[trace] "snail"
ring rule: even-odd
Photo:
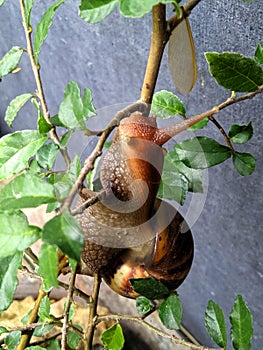
[[[82,255],[82,269],[81,273],[91,275],[98,272],[112,289],[125,297],[135,298],[139,295],[133,289],[129,279],[143,277],[153,277],[161,281],[171,290],[175,290],[185,279],[191,267],[194,250],[192,234],[181,214],[170,204],[156,197],[161,179],[165,151],[161,146],[173,136],[200,120],[197,116],[184,120],[180,123],[164,128],[157,128],[156,117],[144,117],[140,112],[136,112],[122,120],[114,135],[113,142],[102,160],[100,175],[101,184],[106,193],[105,199],[89,207],[81,214],[77,216],[83,230],[85,238],[85,244]],[[89,199],[95,193],[84,187],[80,192],[79,204]]]

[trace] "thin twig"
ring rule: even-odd
[[[94,204],[103,199],[106,193],[106,192],[104,189],[97,193],[92,197],[87,200],[77,208],[71,211],[71,215],[76,216],[74,215],[82,214],[86,208],[87,209],[90,206]]]
[[[68,321],[69,323],[69,318],[70,308],[72,303],[74,290],[75,280],[76,278],[77,264],[73,270],[72,270],[70,282],[67,296],[63,318],[62,334],[61,345],[61,350],[66,350],[67,348],[67,335],[69,326]]]
[[[135,316],[126,315],[118,314],[110,314],[106,315],[97,316],[96,323],[98,323],[102,321],[110,319],[110,320],[114,320],[118,321],[123,320],[137,323],[144,327],[145,327],[154,333],[163,337],[164,338],[168,339],[177,344],[183,345],[187,347],[192,350],[216,350],[215,348],[211,348],[200,345],[197,345],[186,341],[173,335],[171,335],[155,327],[139,317]]]
[[[99,273],[98,273],[94,275],[93,289],[92,294],[92,302],[89,306],[89,310],[88,325],[87,330],[85,335],[84,346],[85,350],[91,350],[92,346],[93,337],[96,325],[96,322],[95,322],[97,314],[97,309],[99,293],[101,280]]]
[[[40,67],[35,60],[33,47],[31,35],[32,29],[27,26],[25,15],[25,5],[24,0],[20,0],[20,5],[23,22],[23,26],[25,34],[27,45],[27,52],[29,56],[32,69],[35,79],[37,87],[37,92],[36,94],[40,102],[41,107],[43,112],[43,116],[46,121],[51,127],[50,136],[54,143],[58,146],[67,166],[69,166],[70,162],[70,158],[66,148],[61,148],[59,138],[56,132],[56,128],[50,121],[50,114],[47,105],[42,84],[40,73]]]
[[[224,129],[218,121],[212,116],[210,116],[209,119],[212,123],[216,126],[223,136],[227,145],[231,148],[232,151],[235,151],[233,146],[230,140],[230,139]]]
[[[36,300],[32,311],[31,312],[27,322],[28,325],[33,323],[37,320],[38,316],[38,312],[41,301],[47,294],[43,291],[44,290],[40,287],[38,296]],[[22,335],[20,342],[17,348],[17,350],[24,350],[28,344],[33,333],[33,329],[26,334]]]

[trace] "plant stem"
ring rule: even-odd
[[[93,337],[96,325],[95,319],[97,315],[97,309],[99,293],[101,280],[99,273],[98,273],[94,275],[93,289],[92,294],[92,303],[89,304],[89,310],[88,325],[84,341],[84,349],[86,350],[90,350],[92,349],[92,345]]]
[[[169,32],[167,31],[166,14],[166,6],[162,4],[158,4],[152,8],[152,34],[151,41],[150,50],[145,73],[143,85],[142,86],[140,99],[148,104],[151,103],[156,84],[160,66],[165,46],[169,38]]]
[[[65,305],[65,309],[63,317],[62,335],[61,344],[61,350],[66,350],[67,348],[67,334],[69,326],[68,321],[69,323],[69,317],[70,309],[73,299],[74,288],[76,276],[77,268],[77,264],[76,267],[72,270],[69,287],[66,301]]]
[[[100,322],[108,319],[113,320],[118,320],[116,321],[123,320],[137,323],[145,327],[154,333],[163,337],[170,340],[176,344],[182,345],[187,347],[192,350],[216,350],[215,348],[211,348],[200,345],[197,345],[186,341],[173,335],[166,333],[158,328],[155,327],[150,324],[144,320],[140,317],[133,316],[120,314],[110,314],[106,315],[98,316],[98,317],[96,321],[98,323]]]
[[[25,5],[24,0],[20,0],[20,5],[23,22],[23,26],[25,34],[27,46],[27,51],[29,56],[32,69],[36,83],[37,87],[37,96],[40,102],[41,108],[42,108],[43,116],[47,123],[51,128],[50,132],[50,136],[53,141],[59,148],[67,166],[69,166],[70,162],[70,158],[66,149],[67,148],[61,148],[59,138],[56,132],[56,128],[50,121],[50,114],[47,105],[40,74],[40,67],[36,62],[34,57],[34,53],[31,35],[32,29],[27,26],[25,15]]]
[[[231,148],[232,151],[235,151],[233,146],[230,140],[230,139],[226,133],[224,129],[218,121],[212,116],[210,116],[209,119],[219,130],[223,136],[227,145],[228,145],[230,149]]]
[[[47,294],[43,291],[42,287],[41,289],[40,287],[38,296],[35,302],[34,307],[30,314],[29,318],[27,322],[28,325],[33,323],[37,320],[38,316],[38,312],[41,301]],[[32,335],[33,331],[33,329],[30,330],[28,334],[26,334],[22,335],[21,340],[17,348],[17,350],[24,350],[28,344]]]
[[[184,16],[179,19],[176,15],[172,17],[166,22],[166,8],[164,4],[158,4],[152,8],[152,33],[150,49],[143,84],[142,86],[140,100],[150,104],[153,96],[159,73],[160,66],[162,59],[164,50],[167,43],[171,34],[174,29],[185,17],[189,16],[194,7],[202,0],[189,0],[184,7]]]

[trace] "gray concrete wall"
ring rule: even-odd
[[[254,174],[245,178],[239,176],[233,168],[230,160],[221,165],[209,170],[209,189],[205,204],[200,216],[193,228],[196,248],[194,264],[189,277],[178,290],[184,305],[184,323],[200,341],[210,345],[204,326],[204,313],[208,300],[212,298],[223,307],[226,314],[230,312],[236,293],[242,294],[254,314],[255,335],[252,348],[256,350],[262,348],[263,310],[263,255],[262,222],[262,117],[263,111],[262,96],[258,96],[255,100],[235,105],[219,114],[219,120],[227,130],[232,123],[245,123],[252,119],[254,127],[254,138],[240,151],[253,152],[257,159],[257,167]],[[88,25],[78,18],[77,1],[69,0],[57,12],[54,25],[40,55],[41,71],[48,104],[51,114],[55,114],[62,99],[64,87],[71,80],[77,81],[82,88],[89,87],[93,90],[94,103],[97,109],[119,103],[127,103],[135,100],[139,97],[149,46],[151,17],[146,15],[143,19],[132,20],[123,18],[116,12],[99,24],[95,25]],[[199,70],[198,82],[192,92],[187,96],[181,96],[190,115],[203,111],[224,100],[227,96],[226,92],[215,84],[209,75],[203,52],[208,51],[236,51],[252,56],[256,46],[263,38],[262,18],[263,14],[263,3],[245,3],[241,0],[203,1],[193,12],[190,20],[195,41]],[[20,93],[35,91],[35,85],[28,63],[28,58],[24,56],[21,63],[22,71],[4,78],[0,85],[0,126],[2,134],[10,131],[3,121],[5,109],[10,100]],[[8,0],[0,10],[0,57],[14,45],[26,46],[21,25],[18,2],[13,0]],[[36,120],[35,111],[29,106],[24,108],[14,123],[14,129],[34,128]],[[170,78],[165,55],[156,89],[167,89],[177,93]],[[34,24],[51,1],[37,2],[32,15]],[[216,129],[210,126],[205,134],[215,136],[219,141],[224,142]]]

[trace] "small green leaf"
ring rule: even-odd
[[[47,170],[51,170],[59,152],[59,147],[52,142],[51,143],[45,144],[37,151],[36,155],[36,159],[39,165],[43,168]]]
[[[166,297],[170,294],[169,289],[161,282],[151,277],[147,278],[131,278],[130,281],[134,290],[138,293],[147,298],[152,300],[155,299],[162,299]]]
[[[1,335],[8,332],[8,329],[2,326],[0,326],[0,335]]]
[[[4,4],[5,0],[0,0],[0,6],[2,6]]]
[[[57,174],[52,174],[50,177],[49,182],[54,185],[54,189],[57,200],[62,201],[69,193],[73,184],[73,183],[70,176],[73,174],[65,173],[59,173]]]
[[[213,139],[205,137],[200,136],[189,139],[183,141],[175,145],[174,149],[178,155],[179,159],[187,166],[191,168],[198,169],[203,169],[214,166],[230,158],[232,154],[232,150],[228,147],[220,144]]]
[[[46,348],[48,350],[59,350],[61,349],[58,339],[52,339],[49,343]]]
[[[20,61],[23,51],[24,50],[20,47],[17,46],[13,47],[3,56],[3,57],[0,61],[0,79],[4,76],[12,72],[18,65]]]
[[[37,131],[33,130],[22,130],[3,136],[0,140],[0,180],[8,178],[14,174],[16,174],[20,172],[26,168],[28,161],[47,140],[48,139],[46,136],[40,135]]]
[[[248,124],[244,125],[233,124],[231,127],[229,132],[228,135],[230,137],[231,141],[237,144],[243,144],[249,141],[253,135],[253,129],[252,124],[250,121]]]
[[[72,217],[68,211],[65,211],[61,214],[56,216],[49,221],[44,225],[43,232],[43,241],[49,243],[49,244],[58,246],[65,254],[79,262],[82,249],[83,249],[84,239],[81,228],[77,220],[73,217]]]
[[[39,337],[43,337],[43,335],[47,333],[53,328],[54,328],[54,325],[52,324],[43,324],[43,325],[36,327],[33,333],[33,336]]]
[[[25,208],[30,208],[39,206],[39,205],[57,201],[57,199],[55,196],[53,186],[34,174],[29,173],[27,174],[23,174],[16,177],[0,189],[0,210],[9,210]]]
[[[232,326],[231,329],[231,339],[235,350],[250,350],[251,346],[251,341],[253,334],[253,318],[251,313],[249,309],[245,303],[241,295],[237,295],[232,309],[230,315],[230,321]]]
[[[222,348],[226,349],[227,341],[226,327],[225,318],[222,310],[219,305],[214,302],[215,301],[209,300],[207,308],[205,314],[205,325],[208,332],[210,336],[216,344]]]
[[[206,118],[204,119],[199,122],[188,128],[188,130],[192,131],[199,130],[203,128],[208,124],[209,120],[210,119]]]
[[[263,64],[263,48],[261,44],[258,44],[255,52],[255,59],[257,63],[262,64]]]
[[[154,94],[151,107],[151,113],[156,115],[160,118],[164,119],[169,118],[177,114],[184,116],[186,112],[185,109],[183,102],[175,95],[171,92],[164,90],[162,90]]]
[[[95,23],[99,22],[111,13],[116,5],[119,3],[119,0],[97,0],[93,1],[87,0],[81,0],[81,3],[79,7],[80,13],[80,17],[85,21],[89,23]]]
[[[39,275],[43,278],[43,287],[44,291],[48,292],[51,288],[56,287],[58,287],[58,279],[57,281],[58,273],[58,256],[56,247],[43,243],[41,247],[41,250],[39,256],[39,267],[38,271]]]
[[[42,113],[39,105],[37,101],[33,98],[31,101],[37,110],[38,114],[38,120],[37,122],[38,126],[38,130],[39,134],[45,134],[51,130],[52,126],[52,125],[47,122]]]
[[[237,53],[226,52],[222,53],[210,52],[205,54],[207,62],[208,62],[211,75],[215,78],[218,84],[226,88],[236,92],[248,92],[255,91],[259,86],[263,84],[263,71],[261,67],[257,64],[255,60]]]
[[[81,336],[75,332],[71,330],[69,330],[67,334],[67,342],[70,348],[74,350],[78,348],[79,343],[81,339]]]
[[[51,320],[50,313],[50,301],[47,295],[41,300],[38,312],[38,316],[40,317],[40,321],[43,322],[47,322]]]
[[[39,60],[38,61],[39,57],[40,49],[48,34],[49,29],[52,24],[52,20],[56,10],[65,0],[60,0],[51,6],[49,8],[44,14],[42,18],[38,24],[37,25],[34,40],[34,57],[37,64],[38,64]]]
[[[12,123],[16,117],[19,111],[23,106],[32,96],[32,94],[28,93],[26,93],[18,96],[10,102],[10,103],[7,108],[5,116],[5,120],[8,126],[11,127],[12,127]]]
[[[11,256],[1,259],[0,260],[0,301],[1,299],[0,308],[0,313],[8,308],[12,302],[18,281],[17,275],[18,269],[21,263],[23,252],[18,252]]]
[[[244,153],[236,152],[233,154],[233,158],[232,158],[234,166],[238,173],[242,176],[248,176],[252,174],[254,172],[256,164],[256,161],[253,155],[249,153]]]
[[[141,314],[145,314],[152,310],[153,308],[153,306],[150,300],[147,298],[143,296],[139,296],[136,300],[136,308],[138,313]]]
[[[182,318],[182,305],[180,300],[178,296],[173,294],[172,294],[160,305],[159,312],[159,316],[161,321],[167,329],[179,329],[180,327],[181,322]]]
[[[21,339],[22,334],[21,331],[12,331],[6,336],[5,341],[5,346],[6,346],[8,350],[15,350],[19,344]]]
[[[85,120],[93,116],[95,110],[92,104],[91,93],[89,89],[84,89],[84,96],[82,101],[80,94],[80,90],[77,83],[72,80],[66,87],[64,93],[64,99],[60,105],[59,110],[58,117],[63,126],[72,129],[84,129],[86,128],[85,124]]]
[[[84,88],[83,101],[83,114],[85,118],[86,119],[91,117],[95,115],[96,113],[96,111],[93,105],[92,100],[92,93],[91,89],[87,88]]]
[[[17,251],[22,252],[32,244],[38,239],[40,238],[40,229],[36,227],[29,225],[27,219],[26,215],[21,212],[14,212],[0,211],[0,246],[5,248],[0,250],[0,258],[4,258],[12,255],[16,253]]]
[[[68,131],[64,134],[63,135],[61,138],[60,143],[61,148],[63,148],[67,147],[69,141],[72,135],[73,131],[74,130],[70,130]]]
[[[24,4],[25,8],[25,14],[26,24],[28,28],[30,25],[30,21],[31,11],[34,4],[34,1],[36,0],[26,0]]]
[[[74,182],[75,183],[80,173],[81,169],[81,161],[78,155],[76,155],[71,163],[69,167],[68,173],[69,177],[72,180],[72,186]]]
[[[25,350],[42,350],[45,348],[38,346],[29,346],[31,347],[26,347]]]
[[[101,338],[103,345],[109,350],[119,350],[123,349],[124,343],[125,341],[122,329],[120,325],[119,323],[115,324],[111,327],[102,333]]]

